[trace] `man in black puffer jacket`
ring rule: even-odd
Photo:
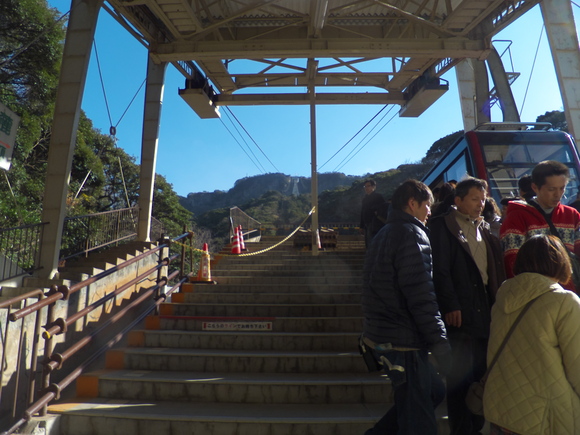
[[[445,394],[443,383],[428,358],[428,351],[432,352],[441,367],[447,366],[450,356],[450,348],[435,296],[432,275],[431,248],[425,223],[429,215],[433,197],[428,187],[417,180],[408,180],[396,189],[392,201],[392,210],[385,225],[373,239],[367,252],[363,276],[362,305],[365,319],[361,346],[371,353],[391,379],[394,390],[394,405],[375,426],[367,431],[366,435],[396,434],[401,435],[437,435],[437,428],[434,410],[443,399]]]

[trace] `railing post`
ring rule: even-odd
[[[182,246],[181,259],[180,265],[181,269],[180,273],[180,277],[184,276],[185,269],[186,253],[186,244],[184,243],[180,246]],[[183,224],[183,233],[187,232],[187,226]]]
[[[90,246],[90,241],[91,229],[90,231],[91,225],[91,216],[89,216],[86,229],[85,246],[85,257],[88,257],[88,254]]]
[[[52,336],[45,338],[44,354],[44,358],[42,376],[41,385],[43,393],[50,387],[50,383],[51,371],[48,365],[49,361],[54,349],[54,340]],[[47,306],[47,325],[51,325],[55,320],[55,314],[54,309],[57,302],[54,302]],[[39,413],[41,417],[47,415],[47,405],[44,405]]]
[[[159,254],[159,259],[158,264],[161,264],[166,257],[169,258],[170,254],[170,242],[171,244],[170,238],[162,234],[160,241],[161,245],[168,245],[160,249]],[[156,283],[158,284],[162,282],[164,275],[167,272],[167,268],[160,267],[157,272],[157,279]],[[161,290],[160,286],[157,286],[155,293],[155,298],[156,300],[160,297]],[[155,308],[155,314],[159,316],[159,307],[158,304]],[[167,252],[167,255],[164,253]]]

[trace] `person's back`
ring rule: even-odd
[[[367,248],[372,239],[382,227],[385,223],[388,212],[388,205],[381,194],[376,191],[376,182],[371,179],[364,181],[363,186],[365,191],[365,195],[362,200],[360,226],[361,231],[365,236],[365,245]]]
[[[446,360],[450,350],[445,329],[438,310],[432,282],[430,245],[425,225],[433,199],[429,187],[415,180],[408,180],[396,189],[392,199],[392,207],[386,224],[372,240],[366,255],[363,278],[362,306],[365,318],[360,348],[367,348],[377,365],[381,365],[391,380],[394,391],[395,404],[375,426],[367,431],[365,435],[381,435],[385,433],[396,433],[402,435],[437,435],[434,409],[444,398],[444,386],[427,357],[430,349],[439,361]]]
[[[514,269],[516,276],[504,282],[499,291],[492,312],[491,332],[487,358],[489,363],[499,354],[495,365],[491,367],[486,383],[484,395],[484,412],[487,419],[496,431],[507,430],[518,434],[535,435],[580,434],[580,313],[580,300],[574,293],[564,290],[558,282],[569,281],[571,270],[570,262],[565,248],[559,239],[550,235],[536,235],[523,244],[518,253]],[[500,353],[498,352],[510,329],[526,305],[534,301],[518,323]]]

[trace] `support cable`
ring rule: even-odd
[[[395,106],[393,105],[381,118],[371,129],[359,142],[335,168],[334,171],[336,171],[340,168],[344,166],[345,162],[347,162],[359,152],[357,150],[366,139],[379,125],[385,118],[386,116],[390,114]],[[380,132],[386,124],[379,130]],[[377,135],[375,134],[369,141]],[[366,144],[362,146],[363,148]],[[390,120],[386,123],[390,122]],[[351,154],[356,153],[353,155]]]
[[[277,172],[281,172],[278,169],[257,143],[254,139],[249,133],[243,125],[231,110],[230,108],[226,106],[226,110],[230,113],[237,122],[252,141],[264,156],[267,159]]]
[[[379,132],[384,128],[396,117],[398,113],[396,111],[391,118],[370,138],[365,144],[361,147],[341,166],[336,170],[339,170],[352,160],[368,143],[377,136]]]
[[[319,171],[321,169],[341,151],[359,134],[389,105],[386,105],[378,111],[363,127],[359,129],[359,131],[352,136],[341,148],[337,151],[325,162],[319,167]]]
[[[252,149],[246,140],[243,136],[238,128],[226,112],[224,112],[228,118],[228,119],[239,136],[240,139],[242,140],[246,147],[249,152],[250,152],[257,163],[260,166],[263,173],[267,173],[264,167],[261,163],[259,159],[253,151]]]
[[[221,117],[220,116],[220,121],[224,127],[232,137],[238,145],[250,160],[257,168],[261,173],[265,173],[258,165],[250,156],[247,151],[246,151],[238,140],[227,126]]]
[[[103,77],[101,69],[100,64],[96,42],[93,38],[93,45],[94,47],[97,66],[100,81],[102,89],[108,116],[111,128],[113,127],[113,123],[111,117],[108,101],[107,96],[105,89]]]
[[[528,80],[521,107],[519,113],[521,117],[525,103],[530,85],[535,66],[543,34],[545,27],[543,24],[540,34],[533,61],[532,66]]]

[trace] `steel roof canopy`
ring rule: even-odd
[[[492,36],[537,4],[540,0],[391,0],[109,0],[110,13],[146,45],[155,62],[172,62],[184,76],[187,85],[179,94],[192,94],[196,103],[189,105],[208,118],[219,105],[268,104],[308,104],[307,89],[310,74],[314,74],[318,102],[348,104],[407,104],[425,81],[432,82],[465,58],[485,59],[491,48]],[[311,72],[307,70],[308,59],[319,60],[318,70]],[[410,116],[417,116],[429,106],[420,109],[417,105]],[[437,98],[422,99],[431,105]],[[317,93],[325,87],[330,95]]]

